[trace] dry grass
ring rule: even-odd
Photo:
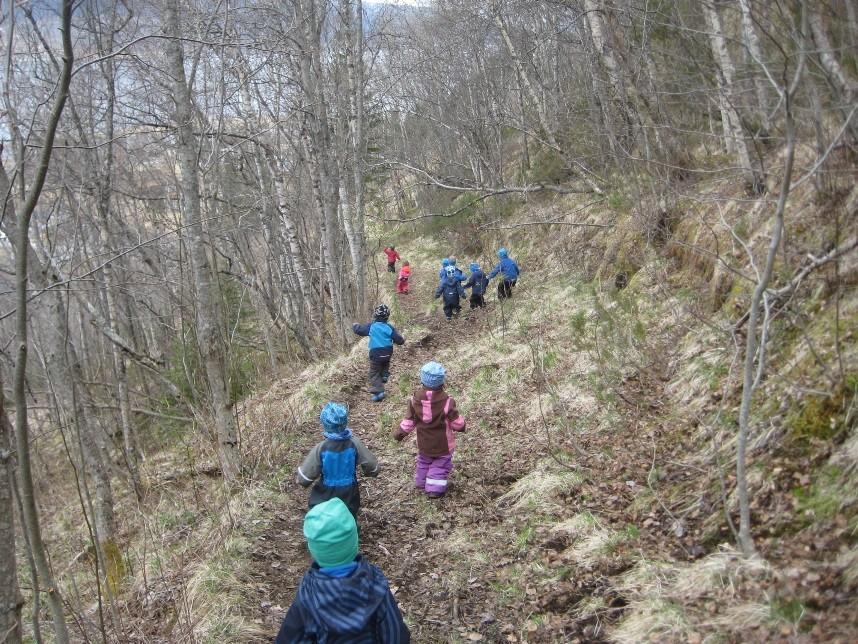
[[[733,548],[725,545],[716,552],[690,565],[643,560],[620,578],[615,588],[630,600],[625,619],[610,633],[611,641],[626,643],[652,639],[674,641],[686,639],[690,633],[700,631],[738,634],[758,625],[772,621],[770,605],[764,601],[738,600],[737,586],[744,580],[768,576],[771,572],[768,563],[759,559],[749,559]],[[700,610],[696,603],[703,600],[713,600],[721,609],[714,615]]]
[[[540,461],[532,472],[515,482],[507,492],[498,498],[496,502],[499,507],[515,512],[527,511],[548,514],[557,506],[557,497],[574,489],[583,482],[584,476],[578,471],[564,469],[551,459],[545,459]]]

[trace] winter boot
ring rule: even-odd
[[[380,392],[379,392],[372,395],[372,401],[375,402],[379,402],[384,399],[385,395],[384,391]]]

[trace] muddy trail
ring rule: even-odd
[[[509,420],[501,413],[482,419],[480,431],[469,417],[467,432],[459,437],[459,446],[478,440],[481,448],[469,451],[468,459],[457,457],[446,496],[430,500],[413,486],[413,468],[416,446],[413,436],[398,444],[390,437],[405,411],[406,397],[401,394],[397,380],[405,373],[416,375],[423,364],[437,358],[439,349],[449,347],[485,327],[487,311],[470,312],[465,299],[461,317],[447,323],[440,310],[431,316],[421,312],[432,298],[431,276],[413,279],[409,295],[395,295],[408,321],[400,329],[407,344],[395,348],[386,398],[379,403],[369,400],[365,363],[341,373],[339,393],[333,398],[349,406],[351,427],[377,456],[383,469],[377,478],[361,478],[361,508],[359,516],[361,552],[383,570],[411,627],[415,642],[451,642],[451,629],[461,631],[463,639],[476,637],[476,630],[496,621],[490,590],[484,579],[462,580],[461,575],[450,576],[446,553],[435,548],[439,539],[457,532],[466,543],[470,534],[484,533],[502,520],[494,501],[528,468],[510,444],[487,440],[480,432],[501,433]],[[284,612],[292,602],[297,585],[311,561],[301,532],[309,491],[288,480],[283,483],[290,506],[270,509],[275,516],[269,528],[256,540],[250,574],[259,600],[257,604],[273,637]],[[321,438],[318,425],[302,427],[296,449],[302,456]],[[429,329],[419,337],[408,337],[408,327],[416,325]],[[517,464],[515,470],[508,466],[498,468],[497,463]]]

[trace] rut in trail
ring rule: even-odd
[[[501,520],[494,502],[529,466],[509,441],[491,440],[507,426],[505,414],[494,411],[488,419],[466,414],[467,433],[460,435],[449,490],[443,499],[430,500],[413,486],[413,464],[417,446],[412,436],[399,445],[390,436],[405,412],[405,401],[397,381],[408,373],[415,377],[423,363],[443,358],[443,353],[486,329],[488,310],[468,312],[466,300],[461,317],[448,324],[440,311],[431,316],[421,313],[433,296],[432,275],[412,278],[411,294],[394,296],[408,319],[399,329],[406,339],[405,346],[395,347],[386,397],[381,403],[372,402],[367,391],[366,361],[339,374],[340,393],[332,397],[349,405],[349,425],[378,457],[383,469],[377,479],[361,478],[361,510],[359,516],[361,552],[384,571],[417,642],[450,642],[450,628],[474,629],[491,617],[492,590],[472,563],[462,562],[462,557],[475,551],[487,536],[509,541],[507,535],[490,533]],[[301,532],[309,491],[294,483],[292,471],[284,485],[289,507],[267,508],[274,518],[269,528],[257,539],[254,547],[252,576],[264,618],[274,636],[284,610],[290,606],[298,583],[311,561]],[[295,450],[296,463],[322,437],[318,422],[302,426]],[[449,380],[452,396],[468,386],[453,373]],[[416,337],[408,333],[416,324],[429,330]],[[492,561],[480,561],[491,570]]]

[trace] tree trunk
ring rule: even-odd
[[[349,130],[353,159],[352,171],[353,197],[352,225],[349,237],[354,276],[356,281],[356,313],[361,316],[369,312],[366,297],[366,253],[364,200],[365,196],[364,179],[364,156],[365,152],[364,123],[364,64],[363,17],[362,0],[354,0],[354,7],[350,1],[345,0],[348,43],[346,50],[349,92]]]
[[[25,383],[28,352],[28,254],[30,249],[29,234],[31,220],[45,182],[53,150],[53,144],[58,124],[67,99],[74,59],[71,36],[72,0],[63,0],[61,22],[62,44],[62,70],[57,83],[53,104],[45,131],[42,150],[37,163],[32,183],[26,192],[23,187],[23,177],[19,176],[20,189],[15,193],[22,196],[22,203],[17,209],[17,227],[20,233],[15,241],[16,318],[16,331],[17,351],[14,380],[15,422],[15,439],[18,466],[17,474],[23,519],[41,585],[47,589],[48,604],[52,615],[55,637],[57,644],[66,644],[69,640],[64,614],[62,597],[54,579],[42,538],[39,518],[36,504],[30,456],[29,425]],[[3,214],[8,218],[14,216],[7,211]],[[23,156],[18,165],[23,168]],[[7,104],[7,111],[13,106]]]
[[[720,17],[717,7],[711,0],[707,0],[702,4],[709,31],[710,46],[715,59],[724,139],[727,152],[736,154],[744,176],[750,186],[759,186],[759,181],[753,170],[739,114],[736,107],[735,96],[733,91],[734,67],[729,55]]]
[[[533,86],[515,47],[510,37],[505,23],[498,6],[493,6],[493,15],[494,21],[499,30],[517,72],[518,76],[536,111],[542,129],[551,147],[557,152],[568,162],[570,161],[558,143],[548,119],[544,104],[540,99]],[[589,175],[587,170],[581,167],[580,163],[574,162],[578,169],[572,168],[582,179],[592,191],[598,194],[603,194],[602,190]]]
[[[184,56],[177,0],[167,0],[165,15],[166,29],[171,38],[164,43],[173,86],[175,107],[176,149],[183,203],[183,220],[185,224],[196,297],[196,336],[208,385],[210,403],[215,422],[219,456],[224,477],[228,481],[235,481],[240,474],[240,456],[238,446],[238,435],[227,384],[226,350],[221,326],[220,300],[213,279],[202,221],[197,153],[197,138],[193,130],[194,108],[184,69]]]
[[[751,0],[739,0],[742,14],[742,26],[745,45],[754,63],[761,66],[766,64],[763,58],[762,51],[751,11]],[[766,81],[762,73],[754,73],[754,79],[759,121],[766,135],[770,130],[771,124],[768,115],[768,103]]]
[[[0,579],[5,581],[0,582],[0,641],[9,644],[20,644],[22,635],[21,614],[23,599],[18,588],[16,557],[16,538],[14,522],[13,478],[12,453],[11,448],[12,428],[6,412],[2,381],[0,379]]]

